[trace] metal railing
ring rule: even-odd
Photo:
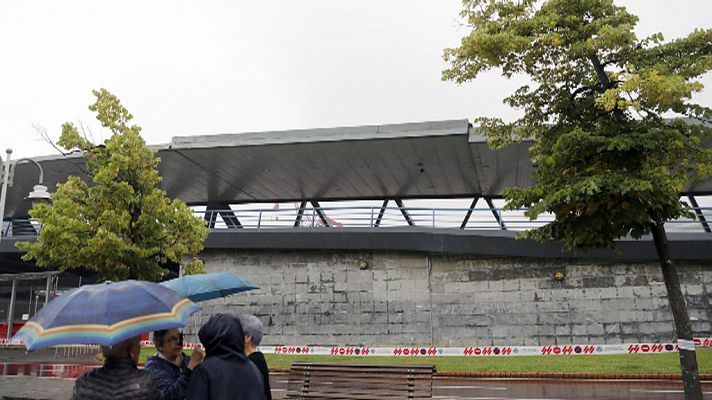
[[[206,220],[212,229],[240,229],[299,228],[369,228],[404,227],[411,226],[436,229],[501,230],[521,231],[541,226],[553,220],[553,215],[540,215],[538,219],[533,221],[524,215],[525,209],[506,211],[501,208],[435,208],[413,207],[311,207],[283,209],[272,209],[266,208],[195,211],[195,214]],[[712,217],[712,207],[699,207],[692,209],[697,215],[702,215],[704,219],[682,219],[666,222],[667,232],[710,232],[710,221]]]
[[[553,215],[540,215],[539,219],[532,221],[524,215],[524,209],[511,211],[506,211],[500,208],[471,208],[380,207],[312,207],[281,209],[267,208],[194,211],[196,217],[206,220],[210,228],[215,230],[230,229],[316,228],[365,228],[414,227],[438,229],[496,230],[520,231],[541,226],[553,220]],[[709,233],[712,222],[712,207],[697,207],[692,210],[703,218],[673,220],[666,223],[666,230],[671,233]],[[41,226],[37,221],[24,219],[6,222],[1,232],[3,237],[22,236],[31,236],[39,233]]]

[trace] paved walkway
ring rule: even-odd
[[[571,381],[565,382],[546,380],[529,380],[475,379],[470,378],[457,380],[447,379],[435,379],[433,400],[443,400],[449,399],[458,400],[571,400],[586,399],[611,400],[615,399],[642,400],[675,400],[684,398],[681,384],[676,382],[644,381]],[[3,393],[1,399],[11,398],[32,399],[70,399],[74,380],[66,379],[41,378],[26,376],[0,376],[0,385]],[[283,399],[286,391],[286,374],[273,374],[271,381],[274,399]],[[712,383],[704,383],[703,388],[705,396],[712,396]]]

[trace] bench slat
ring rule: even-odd
[[[422,364],[410,365],[386,365],[311,363],[292,363],[288,380],[286,398],[291,399],[330,399],[357,400],[376,399],[380,400],[391,399],[425,399],[432,398],[432,377],[435,370],[435,366]]]

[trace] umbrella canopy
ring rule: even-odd
[[[96,344],[110,346],[129,338],[150,331],[176,328],[185,326],[190,315],[201,308],[196,304],[161,285],[149,282],[128,280],[120,282],[88,285],[68,291],[50,302],[38,312],[11,340],[24,342],[28,351],[59,344]]]
[[[189,275],[163,282],[161,284],[175,291],[179,294],[193,301],[203,301],[223,297],[248,290],[259,289],[256,285],[234,273],[226,272]]]

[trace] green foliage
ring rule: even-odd
[[[203,221],[195,217],[184,202],[167,198],[165,192],[157,187],[161,180],[157,167],[160,161],[140,136],[140,127],[130,124],[133,117],[121,104],[118,98],[104,89],[93,92],[97,100],[89,109],[97,113],[97,119],[113,133],[101,146],[95,146],[81,134],[72,123],[64,123],[58,144],[68,150],[78,149],[83,151],[93,184],[89,184],[75,176],[70,176],[66,182],[58,185],[50,205],[36,205],[29,214],[42,223],[43,227],[36,241],[18,243],[17,248],[26,251],[23,260],[34,259],[40,267],[58,267],[62,270],[83,268],[96,271],[106,279],[115,280],[131,279],[160,280],[168,271],[162,267],[169,261],[179,263],[183,255],[194,256],[202,250],[208,231]]]
[[[184,275],[191,275],[204,274],[207,272],[204,265],[203,261],[195,257],[190,263],[186,264],[183,268]]]
[[[712,175],[712,151],[704,142],[711,132],[712,109],[692,102],[692,95],[704,88],[697,78],[712,68],[712,30],[697,30],[684,38],[664,43],[661,33],[641,40],[632,32],[638,19],[609,0],[464,0],[462,15],[472,28],[459,47],[445,50],[444,57],[450,67],[443,72],[443,79],[461,83],[474,79],[482,72],[497,68],[507,78],[517,75],[527,75],[534,84],[523,86],[505,99],[505,103],[524,112],[520,118],[510,124],[496,118],[476,118],[480,131],[487,136],[491,145],[497,147],[528,138],[536,140],[530,151],[535,166],[535,185],[528,188],[514,188],[506,191],[508,209],[528,207],[527,215],[533,219],[543,213],[553,213],[556,219],[543,227],[526,232],[522,236],[563,242],[565,248],[615,247],[614,239],[630,234],[636,238],[649,232],[651,223],[678,218],[689,213],[678,196],[689,184]]]

